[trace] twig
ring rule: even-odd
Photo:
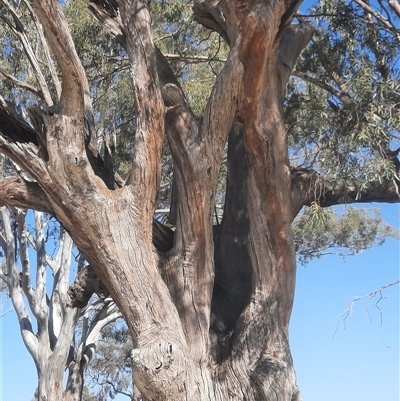
[[[375,307],[379,310],[380,316],[380,326],[379,331],[381,340],[386,347],[390,348],[383,339],[381,331],[383,320],[383,315],[381,310],[378,304],[382,299],[387,298],[382,295],[382,291],[392,286],[399,284],[400,280],[385,285],[378,288],[366,295],[362,296],[358,296],[350,298],[348,307],[342,315],[337,322],[337,325],[334,334],[333,339],[337,332],[340,322],[343,321],[344,329],[346,328],[346,320],[351,316],[354,304],[358,301],[368,298],[369,299],[366,305],[366,310],[368,314],[371,322],[372,320],[369,312],[368,305],[371,300],[375,298],[378,293],[379,295],[379,300],[375,303]]]

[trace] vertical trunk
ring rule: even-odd
[[[83,390],[84,381],[85,369],[82,368],[82,364],[77,361],[70,363],[68,377],[65,391],[65,395],[63,401],[81,401]]]
[[[228,60],[218,77],[202,120],[195,118],[177,83],[160,79],[157,69],[157,54],[152,38],[150,17],[144,1],[139,0],[94,2],[109,11],[125,39],[126,50],[130,60],[137,119],[132,167],[126,186],[113,191],[93,172],[84,136],[85,122],[91,110],[87,80],[76,53],[58,2],[54,0],[33,1],[64,78],[60,103],[45,119],[47,160],[39,160],[33,175],[47,196],[54,212],[68,230],[85,257],[104,283],[122,312],[130,330],[135,348],[132,353],[135,383],[147,400],[250,401],[290,401],[299,397],[288,342],[288,326],[294,294],[295,258],[291,229],[290,175],[282,107],[284,88],[297,53],[286,44],[287,34],[296,31],[287,26],[300,2],[296,0],[240,1],[198,0],[196,6],[205,12],[209,26],[218,25],[231,47]],[[165,255],[157,253],[152,242],[152,222],[160,173],[160,161],[164,130],[167,135],[174,161],[177,197],[176,229],[173,249]],[[227,196],[224,218],[215,245],[213,237],[213,204],[221,159],[230,129]],[[55,366],[64,366],[60,355],[54,352],[48,374],[49,380],[59,374]],[[80,387],[80,366],[74,366],[72,374],[77,380],[70,385]],[[22,166],[30,172],[30,160],[24,160]],[[17,159],[23,159],[19,150],[13,148]],[[56,391],[59,383],[54,379],[51,391]],[[288,44],[298,43],[295,34]]]

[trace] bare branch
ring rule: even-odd
[[[89,345],[93,343],[97,342],[98,337],[102,329],[110,323],[122,317],[121,313],[118,309],[115,303],[110,299],[104,300],[104,305],[100,311],[96,315],[91,324],[85,343]]]
[[[334,337],[336,335],[340,322],[343,322],[345,328],[346,326],[346,321],[352,314],[355,303],[363,300],[368,299],[366,306],[366,310],[369,314],[368,306],[369,302],[379,296],[378,300],[375,304],[375,306],[378,310],[380,315],[380,330],[379,328],[381,340],[385,345],[385,346],[390,348],[385,342],[382,337],[381,331],[382,325],[382,320],[383,318],[382,311],[378,305],[381,300],[384,298],[381,292],[388,288],[399,284],[400,280],[397,281],[384,285],[372,291],[368,294],[363,296],[359,296],[351,297],[349,301],[348,307],[339,319],[335,330]]]
[[[32,287],[31,278],[31,270],[30,261],[28,253],[27,237],[26,216],[26,211],[20,210],[15,217],[18,224],[18,238],[20,245],[20,257],[22,268],[21,282],[22,288],[28,300],[29,305],[32,312],[36,319],[38,319],[39,324],[42,325],[45,323],[45,317],[43,311],[38,303],[35,289]]]
[[[390,6],[400,19],[400,5],[398,1],[394,0],[388,0],[388,2]]]
[[[54,278],[53,285],[52,294],[49,307],[49,331],[52,347],[56,343],[62,329],[67,314],[70,313],[67,306],[68,295],[67,294],[70,271],[72,250],[73,244],[72,240],[66,231],[60,227],[60,231],[58,251],[56,256],[52,262],[52,270]]]
[[[16,26],[9,24],[15,35],[18,37],[22,44],[25,52],[32,67],[36,78],[42,92],[42,96],[46,102],[48,106],[51,106],[53,103],[44,75],[41,70],[39,63],[35,54],[30,44],[22,23],[18,16],[16,11],[12,5],[6,0],[1,0],[11,14]]]
[[[382,25],[390,30],[394,35],[396,39],[400,42],[400,34],[394,25],[389,22],[391,21],[388,20],[381,14],[380,13],[365,2],[361,0],[352,0],[355,2],[359,5],[365,10],[373,15]],[[395,10],[395,8],[393,9],[397,12],[397,6]]]
[[[19,80],[11,74],[9,73],[4,69],[0,67],[0,73],[6,77],[8,79],[14,84],[33,93],[37,96],[43,99],[44,99],[43,95],[44,94],[40,91],[35,87],[29,84]]]
[[[56,71],[53,58],[50,52],[50,50],[46,40],[44,36],[43,28],[38,19],[31,5],[27,0],[23,0],[25,5],[28,9],[33,20],[35,24],[38,35],[42,44],[45,55],[52,79],[56,89],[57,97],[57,101],[61,100],[60,99],[61,93],[61,82],[59,81],[57,71]]]
[[[37,363],[38,360],[38,342],[36,337],[33,333],[32,326],[29,315],[24,302],[22,290],[20,284],[20,275],[15,262],[15,239],[11,229],[10,220],[6,207],[0,207],[0,219],[2,220],[5,237],[7,244],[6,254],[7,272],[5,283],[7,284],[11,300],[18,318],[22,338],[29,352]]]

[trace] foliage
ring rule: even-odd
[[[328,178],[334,180],[340,178],[358,181],[363,189],[372,186],[386,178],[393,179],[397,173],[393,164],[388,161],[386,152],[400,147],[400,71],[398,67],[398,60],[400,53],[400,25],[398,19],[394,13],[375,2],[371,2],[371,6],[379,15],[383,14],[392,25],[390,29],[378,18],[355,1],[326,1],[322,0],[311,7],[307,16],[311,17],[318,29],[312,40],[297,61],[294,74],[287,91],[287,105],[285,113],[294,165],[309,167],[323,171]]]
[[[117,394],[122,394],[127,395],[132,394],[132,383],[131,360],[132,342],[125,324],[121,323],[115,323],[106,327],[101,334],[95,358],[89,367],[87,374],[86,385],[92,394],[94,394],[97,400],[102,401],[109,399],[114,399]],[[84,398],[85,401],[90,401],[90,398]]]
[[[361,209],[348,206],[344,212],[336,213],[334,209],[323,209],[313,203],[310,207],[305,209],[304,213],[298,216],[293,227],[296,247],[296,252],[300,263],[304,264],[314,258],[319,258],[324,255],[331,253],[341,256],[355,255],[371,247],[382,245],[387,237],[391,237],[400,238],[398,230],[383,222],[379,209]]]

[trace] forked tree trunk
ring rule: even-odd
[[[132,354],[135,384],[147,400],[293,400],[298,393],[288,342],[287,333],[294,292],[295,260],[291,228],[290,176],[282,111],[283,90],[293,63],[312,31],[308,28],[285,28],[297,2],[233,2],[224,4],[225,21],[222,32],[231,45],[231,53],[224,69],[218,78],[201,123],[194,117],[175,79],[157,69],[160,56],[155,50],[150,29],[150,20],[145,4],[139,1],[121,1],[115,17],[121,25],[125,45],[131,62],[137,118],[137,133],[134,140],[135,154],[130,177],[123,188],[113,190],[95,174],[89,148],[90,136],[84,136],[85,122],[91,109],[88,99],[88,85],[69,36],[67,27],[57,1],[34,1],[48,40],[63,74],[61,101],[44,120],[46,128],[46,158],[40,159],[33,148],[22,151],[12,143],[5,144],[6,151],[39,182],[47,197],[52,211],[69,231],[76,244],[104,282],[124,316],[130,330],[135,348]],[[173,249],[164,255],[155,252],[152,240],[152,222],[159,179],[162,142],[165,129],[174,159],[178,203],[176,229]],[[214,196],[223,149],[231,130],[229,185],[225,215],[214,247],[212,212]],[[212,11],[221,11],[217,2],[198,2],[199,6]],[[51,400],[60,399],[60,395],[48,393]],[[284,41],[291,38],[290,46]]]
[[[17,144],[12,135],[0,138],[1,149],[38,181],[40,188],[35,188],[36,202],[57,216],[107,288],[123,314],[133,339],[134,349],[132,355],[135,384],[146,400],[249,401],[288,401],[300,399],[288,342],[288,327],[294,295],[295,257],[291,226],[293,212],[291,180],[282,110],[284,89],[297,56],[311,37],[312,29],[308,24],[289,25],[300,0],[242,1],[195,0],[195,18],[206,26],[221,33],[230,46],[230,55],[216,82],[201,121],[194,116],[177,81],[153,43],[150,18],[144,1],[91,1],[91,12],[124,46],[130,59],[137,119],[132,172],[125,186],[115,189],[109,179],[111,174],[102,170],[93,144],[88,83],[74,48],[58,0],[35,0],[34,4],[63,76],[61,100],[44,119],[46,130],[44,149],[39,153],[34,143]],[[173,157],[177,200],[177,215],[173,246],[168,252],[157,251],[153,244],[152,222],[159,182],[162,145],[165,131]],[[213,233],[214,198],[222,155],[229,135],[227,198],[222,225]],[[30,186],[24,194],[27,198],[34,189]]]

